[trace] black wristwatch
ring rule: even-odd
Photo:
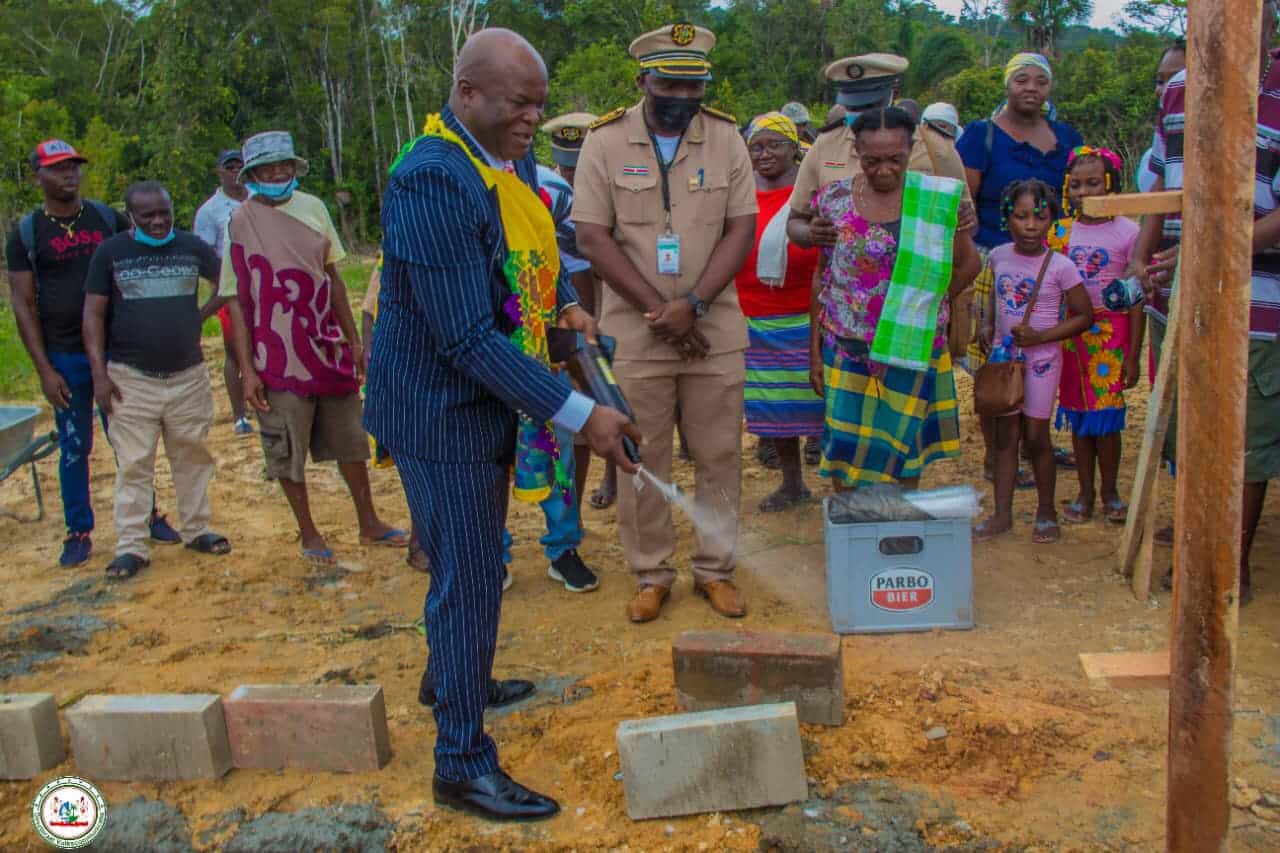
[[[709,309],[709,304],[697,296],[695,292],[691,291],[685,297],[693,308],[696,318],[700,319],[704,317]]]

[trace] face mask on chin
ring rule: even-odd
[[[695,98],[648,95],[658,130],[676,134],[683,133],[700,110],[702,98]]]
[[[165,237],[159,238],[152,237],[139,227],[135,227],[133,231],[133,236],[136,241],[144,245],[154,248],[160,248],[172,242],[176,235],[172,226]]]
[[[275,201],[286,201],[298,187],[298,181],[296,177],[287,182],[276,182],[272,183],[249,181],[245,184],[251,195],[261,195],[266,198]]]

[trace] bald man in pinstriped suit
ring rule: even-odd
[[[431,586],[424,606],[430,655],[427,678],[434,686],[437,730],[433,792],[436,803],[496,820],[537,820],[558,813],[556,801],[521,786],[499,769],[496,747],[483,728],[483,711],[489,696],[504,572],[501,543],[519,411],[585,435],[595,452],[634,472],[622,449],[622,435],[640,436],[624,415],[569,390],[507,339],[512,328],[502,309],[509,292],[501,270],[506,251],[497,201],[464,151],[436,137],[423,137],[392,173],[383,208],[384,260],[379,309],[370,358],[365,426],[392,453],[431,567]],[[538,184],[531,146],[542,117],[547,87],[546,65],[526,40],[511,31],[490,28],[474,35],[459,54],[451,97],[440,118],[477,156],[495,168],[511,169],[535,192]],[[560,325],[595,336],[595,321],[577,305],[572,287],[563,275],[559,286]]]

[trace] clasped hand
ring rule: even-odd
[[[683,358],[703,358],[710,352],[710,342],[696,327],[697,318],[692,305],[687,299],[679,298],[665,303],[644,315],[651,332],[660,339],[677,349]]]

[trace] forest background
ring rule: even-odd
[[[819,124],[831,99],[819,73],[831,59],[871,51],[895,52],[911,59],[903,94],[925,103],[940,99],[956,104],[965,122],[986,116],[1003,99],[1002,68],[1011,53],[1029,46],[1052,55],[1058,116],[1074,124],[1090,143],[1112,146],[1132,165],[1149,144],[1156,107],[1152,81],[1160,53],[1185,28],[1184,0],[1131,0],[1120,31],[1089,29],[1090,0],[966,0],[959,16],[946,15],[928,2],[902,0],[215,0],[0,0],[0,227],[6,234],[17,217],[39,204],[27,159],[35,142],[54,136],[69,140],[93,161],[85,178],[85,194],[116,204],[130,181],[158,179],[172,190],[179,225],[189,227],[196,209],[217,185],[212,166],[217,153],[264,129],[288,129],[312,167],[303,187],[326,200],[349,246],[364,246],[379,241],[379,205],[389,163],[447,97],[454,54],[468,32],[485,25],[507,26],[527,36],[545,57],[551,76],[547,117],[575,109],[600,113],[637,102],[636,67],[625,51],[634,36],[673,21],[687,20],[710,27],[719,35],[707,103],[738,116],[740,122],[791,100],[803,101]]]

